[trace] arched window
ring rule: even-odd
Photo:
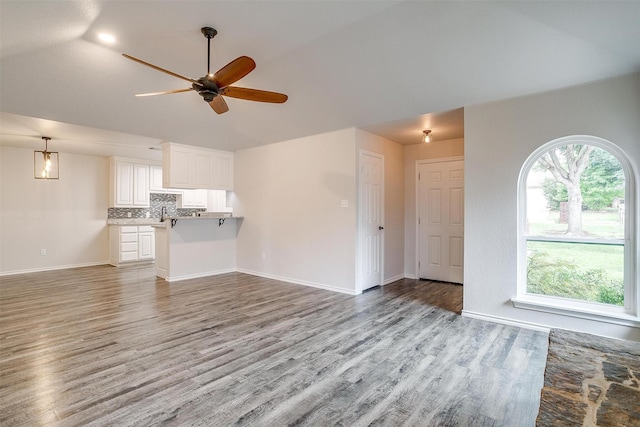
[[[520,175],[519,190],[519,235],[518,296],[513,303],[518,307],[540,309],[544,306],[553,312],[571,312],[581,317],[610,318],[638,320],[638,296],[636,264],[635,191],[634,175],[624,153],[609,141],[590,136],[571,136],[549,142],[534,152],[524,164]]]

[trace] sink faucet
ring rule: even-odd
[[[167,213],[167,211],[166,206],[162,206],[161,209],[161,213],[160,222],[164,222],[165,221],[165,217]]]

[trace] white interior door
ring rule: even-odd
[[[434,163],[418,163],[418,197],[419,273],[419,278],[459,283],[463,283],[464,193],[464,169],[462,160]]]
[[[360,242],[360,265],[362,291],[382,284],[384,254],[383,249],[384,177],[383,156],[362,151],[359,160],[360,168],[359,172]]]

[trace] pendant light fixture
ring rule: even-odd
[[[59,159],[58,152],[53,152],[48,150],[48,142],[52,139],[49,137],[41,137],[45,142],[45,151],[34,151],[34,179],[59,179]]]
[[[422,141],[425,143],[429,143],[431,140],[431,135],[430,137],[431,131],[432,130],[423,130],[423,134]]]

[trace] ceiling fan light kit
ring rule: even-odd
[[[256,65],[254,60],[246,56],[240,56],[223,67],[213,75],[210,70],[210,40],[216,36],[217,30],[211,27],[204,27],[200,30],[208,42],[207,53],[207,74],[197,79],[191,79],[123,53],[122,55],[126,58],[191,83],[191,88],[139,94],[135,96],[151,96],[187,92],[192,90],[198,92],[201,96],[217,114],[226,113],[229,109],[222,95],[245,100],[272,103],[284,103],[288,99],[287,95],[279,93],[255,89],[230,86],[255,69]]]

